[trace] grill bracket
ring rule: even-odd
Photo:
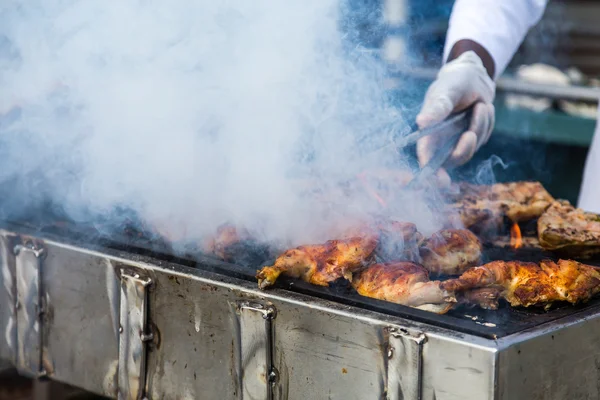
[[[16,368],[23,374],[33,377],[41,377],[47,374],[43,359],[43,323],[46,310],[42,287],[42,262],[45,252],[43,245],[30,240],[25,240],[24,244],[18,244],[14,246],[16,285],[16,297],[15,306],[17,339],[16,360]]]
[[[278,381],[279,375],[274,365],[274,326],[273,321],[276,317],[276,310],[272,305],[256,302],[242,301],[237,303],[239,346],[239,363],[238,375],[240,379],[239,383],[243,399],[263,399],[272,400],[274,396],[274,387]]]
[[[146,373],[146,362],[147,342],[153,338],[153,334],[149,330],[147,320],[148,304],[148,288],[152,282],[151,278],[142,277],[138,272],[132,273],[121,269],[121,287],[119,341],[118,386],[118,400],[138,400],[143,399]]]
[[[421,332],[413,333],[403,328],[389,327],[387,331],[388,343],[387,360],[387,400],[396,400],[409,399],[422,400],[422,357],[423,345],[426,341],[426,336]]]
[[[17,298],[16,291],[16,271],[14,249],[15,244],[18,237],[6,232],[0,231],[0,303],[6,306],[0,312],[0,326],[5,326],[4,337],[6,344],[5,348],[0,350],[0,357],[10,361],[12,366],[17,366],[17,329],[16,322],[17,318],[16,309]]]

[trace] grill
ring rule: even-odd
[[[505,303],[497,310],[485,310],[478,307],[461,306],[441,315],[358,295],[346,281],[336,282],[329,287],[316,286],[303,281],[282,276],[275,287],[338,303],[425,323],[484,338],[495,339],[517,333],[569,315],[595,308],[600,304],[600,299],[576,306],[568,304],[555,306],[548,312],[534,307],[528,308],[513,308]],[[228,263],[200,253],[191,251],[187,254],[175,256],[169,243],[146,229],[134,219],[130,219],[119,235],[108,235],[92,226],[83,226],[65,222],[36,221],[30,218],[28,222],[12,223],[13,230],[28,230],[34,229],[44,237],[60,240],[67,238],[79,245],[94,243],[140,256],[149,256],[161,261],[170,262],[191,268],[198,269],[251,282],[256,282],[255,273],[263,265],[271,265],[273,260],[269,255],[269,250],[260,245],[244,242],[237,244],[234,249],[229,250],[235,263]],[[482,263],[494,260],[516,260],[538,262],[544,259],[558,259],[554,254],[535,247],[511,248],[502,240],[497,240],[485,243]],[[524,234],[535,235],[535,220],[523,226]],[[594,260],[582,260],[587,264],[598,265]],[[39,215],[52,215],[49,209]],[[504,236],[505,232],[500,232],[500,238]]]
[[[272,290],[258,291],[254,276],[269,254],[241,243],[235,263],[227,263],[191,251],[188,255],[174,256],[170,247],[133,222],[118,234],[105,234],[101,225],[87,226],[66,222],[46,209],[1,224],[2,284],[0,288],[0,321],[6,332],[0,340],[0,358],[10,361],[22,374],[51,378],[114,398],[179,398],[284,399],[307,398],[468,399],[595,398],[600,367],[600,299],[578,306],[559,305],[548,311],[511,308],[504,304],[495,312],[463,306],[443,316],[360,296],[344,283],[324,288],[283,277]],[[485,245],[485,259],[516,259],[534,261],[552,256],[534,248],[512,249],[492,243]]]

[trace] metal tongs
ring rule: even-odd
[[[471,122],[473,108],[472,106],[462,111],[451,115],[443,121],[423,129],[417,130],[401,139],[396,145],[400,148],[415,144],[421,138],[431,135],[437,135],[446,137],[447,139],[440,148],[438,148],[433,156],[427,164],[417,171],[406,187],[411,188],[420,185],[433,176],[443,165],[451,154],[463,133],[467,131]]]

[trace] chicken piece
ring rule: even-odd
[[[288,250],[278,257],[273,266],[263,267],[257,274],[259,288],[263,289],[273,285],[278,277],[282,274],[296,278],[300,278],[305,281],[317,285],[326,286],[340,278],[352,279],[352,274],[367,265],[371,259],[378,242],[378,235],[369,232],[362,236],[357,236],[342,240],[331,240],[323,244],[302,246]]]
[[[430,281],[427,270],[421,266],[411,262],[396,262],[390,263],[375,264],[355,275],[352,284],[359,294],[363,296],[443,314],[449,310],[454,304],[454,298],[441,288],[439,281]]]
[[[258,273],[259,287],[264,288],[273,285],[275,281],[281,274],[302,279],[313,284],[324,286],[340,278],[352,279],[352,274],[373,262],[376,253],[379,258],[387,259],[391,257],[403,260],[411,260],[419,257],[418,246],[422,238],[415,224],[390,220],[379,220],[371,223],[361,222],[349,228],[331,230],[331,234],[345,239],[337,240],[331,240],[323,244],[301,246],[287,251],[278,257],[273,265],[262,268]]]
[[[421,263],[429,273],[436,276],[443,275],[459,275],[469,268],[480,264],[482,252],[482,245],[478,238],[471,231],[464,229],[445,229],[434,234],[424,242],[424,244],[420,249]]]
[[[513,222],[520,222],[538,218],[550,205],[555,200],[539,182],[511,182],[492,185],[491,189],[490,200],[499,202],[505,215]]]
[[[224,224],[219,227],[215,235],[206,238],[202,244],[201,249],[205,254],[212,254],[226,261],[230,261],[232,257],[234,257],[239,244],[248,241],[252,241],[252,238],[250,234],[247,230],[238,228],[234,225]]]
[[[511,182],[509,183],[500,183],[489,186],[483,185],[474,185],[466,183],[461,183],[459,192],[455,194],[447,193],[446,199],[454,203],[449,205],[449,212],[457,214],[466,228],[474,227],[484,224],[500,225],[505,216],[514,222],[519,222],[538,218],[550,205],[554,200],[551,196],[539,182]]]
[[[390,220],[388,221],[382,221],[377,224],[377,229],[384,234],[389,235],[395,238],[406,242],[411,241],[420,241],[422,238],[421,234],[417,231],[417,227],[414,223],[406,222],[401,222]]]
[[[380,259],[387,260],[420,262],[419,247],[423,240],[423,236],[418,232],[415,224],[406,222],[388,221],[377,223],[377,229],[380,235],[379,244],[376,251],[377,255]]]
[[[555,201],[542,215],[538,220],[538,237],[541,245],[544,249],[556,251],[566,254],[570,254],[579,258],[589,257],[589,256],[600,253],[600,215],[588,212],[575,208],[567,201]]]
[[[476,233],[481,234],[488,232],[498,232],[501,228],[504,222],[504,218],[501,209],[498,205],[483,201],[474,201],[469,203],[464,202],[453,204],[447,207],[448,222],[447,227],[463,227],[471,230]]]
[[[482,266],[469,269],[458,278],[449,280],[441,283],[441,288],[451,293],[459,293],[482,288],[502,288],[500,296],[507,300],[512,306],[524,306],[543,305],[548,309],[554,302],[564,301],[574,304],[587,301],[600,291],[600,269],[571,260],[561,260],[557,262],[546,260],[539,263],[512,261],[495,261]]]

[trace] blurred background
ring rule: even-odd
[[[491,140],[476,156],[472,162],[456,172],[466,180],[477,174],[494,175],[498,181],[521,179],[540,180],[555,196],[577,202],[585,159],[596,123],[598,89],[600,81],[600,0],[551,0],[543,19],[529,34],[503,76],[498,81],[496,128]],[[390,92],[398,106],[404,108],[408,117],[416,115],[424,93],[440,65],[448,20],[454,0],[349,0],[351,5],[349,22],[356,33],[353,39],[380,55],[388,65],[390,73]],[[553,93],[551,97],[539,96],[540,91]]]

